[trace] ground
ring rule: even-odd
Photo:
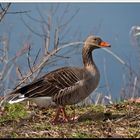
[[[128,101],[122,102],[110,105],[103,106],[101,105],[91,105],[83,107],[78,107],[68,106],[66,109],[67,113],[72,116],[74,112],[75,107],[75,114],[79,116],[77,122],[73,122],[53,124],[51,121],[55,114],[55,108],[44,109],[40,109],[36,106],[34,104],[30,104],[30,106],[25,103],[19,103],[10,105],[8,104],[3,108],[1,108],[0,125],[0,138],[57,138],[105,138],[109,137],[118,138],[140,138],[140,103],[136,103]]]

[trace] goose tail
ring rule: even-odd
[[[20,94],[16,94],[14,95],[9,99],[6,101],[11,104],[21,102],[27,99],[28,98],[23,95],[19,93]]]
[[[2,100],[0,103],[0,106],[2,106],[7,103],[12,104],[16,103],[21,102],[27,99],[28,98],[23,95],[24,94],[19,93],[18,94],[14,94],[6,95]]]

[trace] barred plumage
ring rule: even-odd
[[[53,71],[45,75],[39,79],[34,81],[31,83],[16,90],[12,92],[6,100],[10,103],[14,103],[28,99],[33,99],[36,101],[40,104],[39,100],[44,98],[44,99],[50,99],[52,103],[58,106],[62,106],[75,104],[81,101],[87,97],[97,86],[99,82],[100,76],[99,72],[92,58],[92,51],[97,48],[105,47],[109,47],[110,46],[108,43],[104,42],[98,37],[93,36],[89,36],[85,42],[85,44],[82,51],[84,67],[80,68],[72,67],[64,67]],[[44,101],[43,104],[44,106]],[[47,100],[46,101],[47,104]]]

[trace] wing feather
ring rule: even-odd
[[[75,82],[76,83],[83,77],[80,77],[81,73],[80,69],[76,68],[64,67],[51,72],[45,75],[41,78],[19,89],[14,92],[14,94],[16,93],[20,93],[24,95],[24,96],[29,98],[42,97],[52,97],[57,98],[63,96],[63,94],[68,94],[65,92],[70,92],[65,89],[69,89],[75,86]],[[62,100],[61,102],[63,102]]]

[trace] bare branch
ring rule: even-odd
[[[33,73],[30,60],[30,54],[31,46],[29,44],[29,49],[27,55],[28,53],[27,61],[28,59],[28,66],[31,72],[32,73]]]
[[[101,48],[104,50],[109,53],[115,58],[117,59],[115,60],[117,60],[122,64],[129,69],[131,69],[131,73],[132,71],[133,73],[134,74],[138,77],[137,73],[130,67],[132,66],[128,64],[130,63],[127,63],[123,60],[116,54],[109,50],[105,48]]]
[[[21,48],[22,49],[17,52],[15,57],[14,58],[20,57],[21,56],[26,53],[27,53],[27,52],[29,49],[29,45],[27,44],[23,44],[25,45]]]
[[[42,21],[44,23],[47,25],[48,25],[48,23],[44,17],[43,16],[38,6],[37,9],[37,10]]]
[[[17,14],[28,13],[32,11],[30,10],[26,11],[20,11],[10,12],[5,13],[7,14]]]
[[[36,72],[37,72],[37,75],[39,73],[42,68],[43,68],[46,63],[51,57],[52,56],[62,49],[63,49],[70,46],[75,45],[83,44],[83,42],[74,42],[67,44],[63,45],[58,48],[54,50],[45,57],[40,64],[39,64],[35,67],[32,68],[33,73],[30,72],[25,76],[27,77],[23,77],[25,78],[21,81],[20,82],[15,88],[15,89],[21,85],[23,83],[31,76],[32,76],[32,74]]]
[[[68,11],[69,7],[69,4],[67,4],[62,14],[59,18],[58,21],[59,19],[58,23],[62,22],[64,18],[68,12],[69,10]]]
[[[37,75],[38,76],[45,66],[49,64],[49,65],[52,64],[58,60],[71,58],[70,57],[56,54],[60,51],[60,50],[70,46],[82,44],[84,42],[74,42],[65,44],[61,46],[60,43],[60,38],[59,38],[63,31],[62,30],[68,28],[65,26],[67,26],[76,15],[78,11],[74,12],[74,13],[72,16],[68,17],[66,17],[66,13],[70,11],[66,8],[64,13],[63,14],[66,18],[65,19],[67,19],[63,24],[55,25],[54,22],[55,20],[53,19],[59,7],[58,5],[55,7],[51,7],[47,13],[47,15],[48,16],[44,17],[39,8],[37,9],[41,20],[38,20],[28,15],[30,14],[25,14],[32,20],[41,23],[42,32],[40,33],[36,32],[31,26],[26,23],[22,16],[22,20],[25,26],[34,34],[44,39],[44,46],[43,55],[41,59],[39,64],[35,64],[37,60],[41,49],[38,52],[33,63],[33,65],[31,65],[30,60],[30,49],[28,52],[28,66],[30,70],[31,71],[26,72],[23,79],[22,79],[16,87],[17,88],[22,84],[27,82],[28,78],[32,77],[32,80],[36,79]],[[53,39],[54,44],[52,45],[50,44]],[[61,27],[61,34],[59,36],[60,30]],[[62,22],[61,20],[61,24],[64,21],[64,18]],[[65,30],[65,34],[67,31],[69,30]],[[52,47],[50,50],[49,47]],[[63,27],[64,25],[65,27]],[[70,31],[70,28],[69,29]]]
[[[59,28],[55,29],[54,42],[54,49],[57,49],[59,44],[59,30],[58,29]]]
[[[16,67],[16,74],[19,79],[23,79],[23,76],[21,71],[19,67],[17,65]]]
[[[78,13],[80,9],[77,9],[73,15],[72,13],[72,16],[64,23],[58,26],[60,27],[57,28],[63,28],[67,26],[77,14]]]
[[[111,91],[107,77],[107,75],[106,70],[107,72],[106,67],[106,62],[104,58],[104,75],[106,84],[106,88],[107,88],[109,95],[111,92]]]
[[[2,5],[1,3],[0,6],[0,7],[3,12],[5,10]]]
[[[58,2],[54,8],[54,5],[53,4],[51,5],[50,12],[52,16],[58,11],[59,7],[60,4]]]
[[[41,34],[33,30],[25,21],[22,17],[21,15],[21,19],[26,27],[33,33],[38,36],[42,38],[42,37],[47,36],[45,34]]]
[[[39,51],[38,51],[33,63],[33,67],[34,66],[39,56],[41,49],[40,47]]]
[[[69,59],[71,57],[60,55],[54,54],[55,57],[66,58],[64,59]],[[56,61],[56,60],[55,59],[55,61]]]
[[[32,20],[36,22],[43,23],[44,23],[44,21],[37,19],[33,17],[28,14],[26,14],[27,17]]]
[[[2,11],[0,13],[0,22],[1,22],[8,10],[11,4],[12,3],[8,3],[4,9],[1,4],[0,4]]]

